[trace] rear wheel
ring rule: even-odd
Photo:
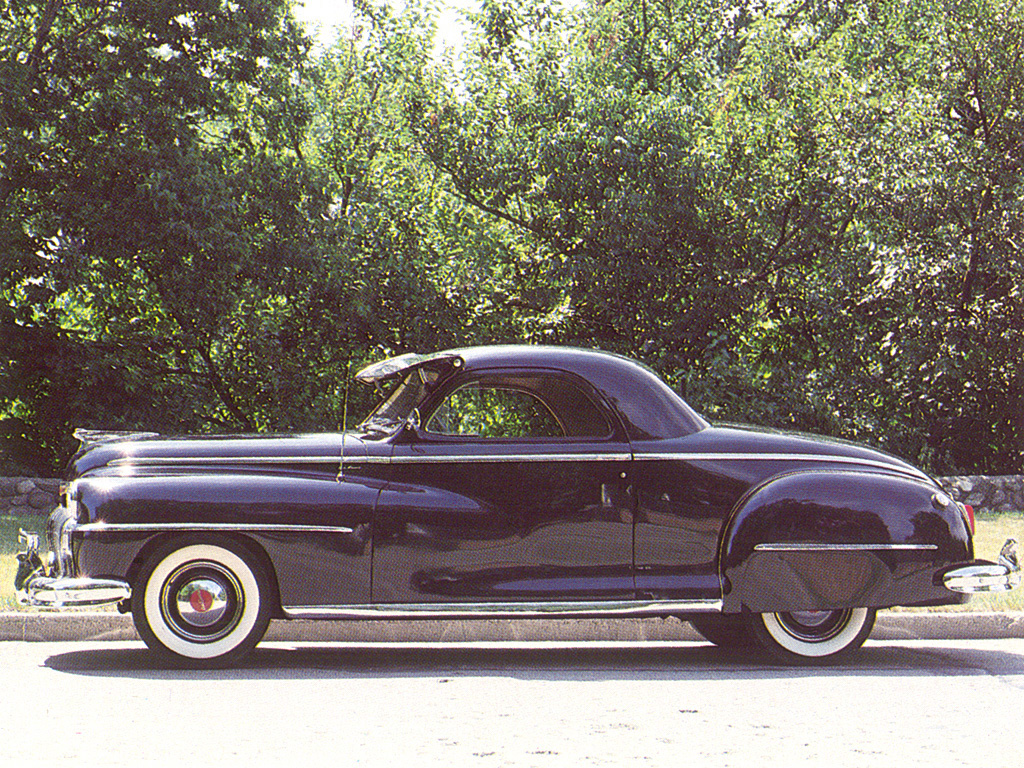
[[[742,614],[699,614],[685,617],[700,635],[715,645],[726,648],[742,648],[749,647],[755,644],[744,617]]]
[[[875,620],[875,609],[863,608],[852,609],[745,614],[746,621],[752,636],[766,651],[779,660],[791,664],[810,664],[831,662],[861,646],[870,633]]]
[[[140,636],[153,651],[172,663],[196,667],[221,667],[235,663],[261,640],[269,623],[271,608],[267,578],[255,558],[240,546],[226,540],[208,541],[190,539],[169,542],[155,552],[144,565],[135,584],[131,600],[133,618]]]

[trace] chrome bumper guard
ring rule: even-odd
[[[1017,551],[1017,540],[1011,538],[1003,545],[996,563],[982,562],[956,568],[942,575],[943,586],[952,591],[971,594],[975,593],[1009,591],[1021,584],[1021,575]]]
[[[60,572],[66,570],[65,566],[55,554],[49,554],[50,567],[45,563],[39,553],[39,536],[20,530],[18,542],[24,545],[24,551],[17,554],[18,568],[15,578],[15,593],[17,602],[22,605],[57,608],[95,606],[118,602],[130,598],[131,590],[127,582],[115,579],[101,579],[71,576]]]

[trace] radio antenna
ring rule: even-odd
[[[347,414],[348,408],[349,390],[351,378],[350,374],[351,360],[351,350],[349,350],[346,360],[345,373],[345,386],[343,400],[343,416],[341,440],[341,459],[338,474],[336,479],[340,479],[344,476],[345,466],[345,449],[347,426]]]

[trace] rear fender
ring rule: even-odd
[[[876,472],[834,471],[812,471],[789,474],[770,481],[745,496],[731,515],[720,545],[720,564],[723,587],[723,609],[727,612],[769,612],[961,602],[936,582],[935,571],[951,563],[969,560],[972,554],[971,536],[957,506],[936,486],[906,477]]]

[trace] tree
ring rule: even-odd
[[[69,4],[51,0],[45,4],[7,1],[0,12],[4,44],[0,70],[3,153],[0,157],[0,233],[4,303],[0,311],[4,355],[0,392],[8,405],[1,430],[20,460],[38,471],[51,470],[69,451],[71,425],[126,426],[145,421],[159,428],[181,428],[203,421],[248,427],[255,421],[229,382],[237,366],[232,343],[240,294],[251,301],[290,270],[280,255],[299,260],[308,255],[308,224],[331,197],[314,172],[302,168],[298,139],[310,114],[295,83],[304,79],[308,43],[280,1],[235,4],[104,2]],[[274,180],[277,208],[268,210],[255,183]]]
[[[1020,460],[1020,377],[1010,360],[1020,359],[1018,282],[1020,13],[1012,3],[898,4],[871,1],[798,4],[603,3],[587,8],[585,24],[576,25],[545,6],[484,5],[480,41],[466,72],[465,86],[415,113],[422,146],[464,201],[508,226],[539,249],[535,269],[519,274],[520,303],[556,319],[552,339],[599,346],[645,358],[708,413],[870,439],[939,470],[969,467],[1010,470]]]
[[[402,6],[367,0],[356,3],[354,29],[318,55],[291,20],[285,0],[240,3],[8,2],[0,5],[0,260],[0,430],[23,463],[46,472],[73,448],[67,433],[76,425],[169,431],[334,428],[370,404],[343,382],[368,357],[500,340],[593,345],[642,358],[708,415],[868,439],[936,470],[1017,471],[1022,448],[1021,168],[1022,12],[1013,0],[813,0],[797,3],[613,0],[566,9],[549,1],[482,0],[463,58],[437,52],[430,0]]]

